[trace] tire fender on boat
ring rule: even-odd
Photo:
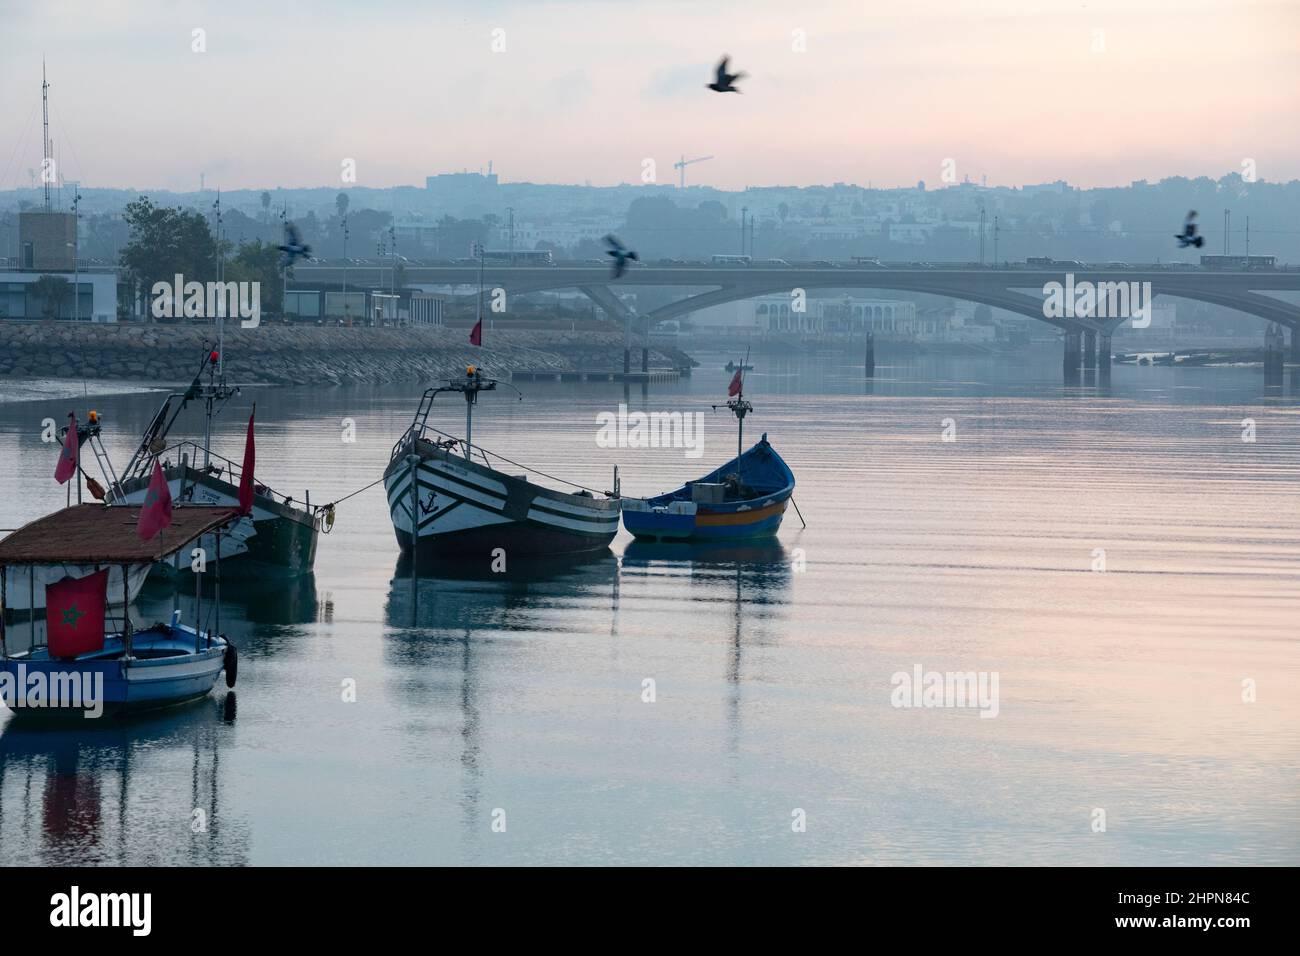
[[[238,665],[237,651],[234,645],[228,642],[224,657],[223,664],[225,672],[225,679],[228,688],[234,688],[236,684]]]

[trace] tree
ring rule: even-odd
[[[451,258],[459,258],[470,257],[473,243],[487,244],[488,239],[488,231],[483,221],[467,219],[462,220],[449,216],[443,216],[438,222],[438,229],[436,243],[438,255]]]
[[[346,216],[349,206],[350,199],[345,192],[340,192],[336,197],[335,203],[337,216],[341,219]]]
[[[275,244],[256,241],[240,245],[233,258],[227,262],[225,276],[227,281],[260,283],[260,312],[267,315],[279,315],[282,310],[284,288],[282,276],[279,266],[280,254]]]
[[[788,218],[790,212],[790,208],[788,204],[784,202],[781,202],[778,207],[778,211],[779,217],[782,223],[785,223]]]
[[[142,293],[149,294],[155,282],[164,281],[170,284],[176,275],[180,274],[185,282],[215,279],[217,245],[205,217],[197,211],[155,206],[147,197],[143,196],[126,206],[123,217],[130,228],[130,241],[122,248],[120,261]]]
[[[46,319],[57,318],[61,305],[69,296],[72,290],[71,283],[63,277],[45,274],[39,277],[33,285],[32,292],[45,303],[43,314]]]

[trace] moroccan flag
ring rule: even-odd
[[[728,388],[728,396],[732,397],[741,393],[742,389],[742,373],[740,369],[737,369]]]
[[[474,326],[470,334],[469,340],[470,344],[477,346],[481,346],[482,342],[482,320],[480,317]]]
[[[142,540],[150,540],[171,523],[172,517],[172,500],[169,487],[158,461],[155,459],[153,473],[138,520],[137,532]]]
[[[250,514],[252,510],[254,494],[255,449],[254,430],[255,403],[247,425],[246,442],[239,489],[239,509],[241,514]]]
[[[76,473],[78,462],[78,435],[75,414],[69,413],[70,422],[65,440],[54,475],[56,482],[63,485]]]
[[[105,616],[108,569],[104,569],[82,578],[69,578],[55,584],[47,585],[45,590],[48,644],[49,656],[57,658],[73,658],[77,655],[102,649],[105,635]]]

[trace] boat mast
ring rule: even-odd
[[[213,413],[216,401],[224,401],[237,393],[238,389],[231,389],[226,386],[223,375],[217,376],[217,370],[221,362],[220,352],[216,352],[210,358],[208,383],[202,387],[201,394],[205,403],[205,422],[203,452],[203,470],[207,472],[210,462],[210,451]]]
[[[466,436],[464,444],[464,456],[467,461],[471,460],[472,448],[472,411],[477,400],[478,392],[485,390],[495,390],[497,384],[495,380],[483,379],[480,369],[470,364],[467,368],[466,380],[458,386],[452,382],[454,390],[462,391],[466,402]]]
[[[217,265],[217,282],[224,284],[223,216],[221,211],[220,190],[219,188],[213,207],[215,214],[216,229]],[[217,346],[219,370],[221,380],[224,385],[224,325],[226,296],[222,296],[219,301],[222,305],[217,310],[216,320],[218,341]]]
[[[426,390],[419,409],[408,432],[412,442],[421,437],[433,401],[437,395],[446,392],[457,392],[463,394],[466,402],[466,433],[464,441],[464,456],[467,461],[471,459],[472,451],[472,413],[479,391],[495,391],[500,383],[518,394],[518,390],[508,383],[502,383],[497,380],[484,377],[479,367],[468,365],[464,379],[450,380],[447,385]]]
[[[44,59],[42,65],[42,100],[43,122],[43,154],[42,177],[44,189],[44,211],[48,214],[51,210],[51,181],[57,173],[53,163],[52,152],[49,136],[48,109],[48,93],[49,85],[46,78]]]
[[[745,417],[753,408],[752,404],[744,399],[743,389],[744,373],[748,367],[749,349],[747,349],[746,355],[738,371],[739,377],[739,388],[736,395],[727,401],[725,406],[736,416],[738,423],[738,438],[736,464],[736,475],[738,484],[741,478],[741,457],[743,453],[743,422]],[[715,410],[720,406],[714,405],[712,406]]]

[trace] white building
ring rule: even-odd
[[[689,320],[693,329],[700,333],[742,337],[752,335],[761,337],[862,332],[865,327],[885,338],[912,338],[935,331],[924,329],[918,319],[914,302],[845,296],[801,300],[789,294],[763,296],[710,307],[693,313]]]
[[[113,323],[117,321],[118,288],[116,272],[25,271],[0,271],[0,320],[36,320],[48,317],[63,320],[77,319],[84,322]],[[42,277],[47,275],[66,279],[66,294],[59,303],[48,302],[36,293],[36,285]],[[75,301],[72,289],[75,280],[77,291]]]

